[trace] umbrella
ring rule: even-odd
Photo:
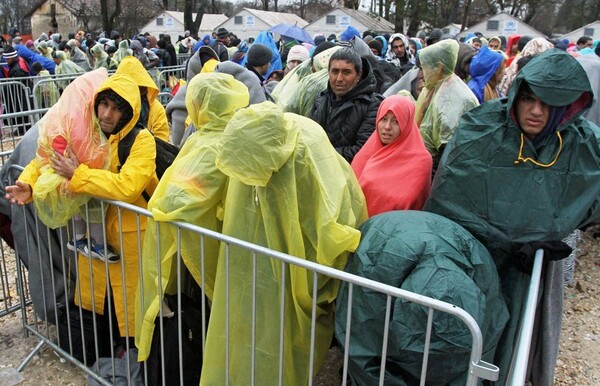
[[[301,28],[296,25],[292,25],[286,24],[281,23],[274,26],[269,29],[269,32],[273,32],[296,40],[300,42],[304,42],[313,43],[312,39],[308,32]]]

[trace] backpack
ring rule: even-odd
[[[155,160],[156,172],[159,179],[161,178],[166,170],[173,162],[177,156],[179,151],[178,147],[163,140],[155,136],[154,136],[156,147],[156,158]],[[123,165],[129,156],[132,146],[139,132],[145,128],[137,124],[118,144],[118,156],[120,164]],[[146,191],[144,191],[143,195],[146,200],[149,201],[150,197]]]

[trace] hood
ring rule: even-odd
[[[348,26],[345,31],[344,31],[340,34],[339,39],[342,41],[346,41],[350,42],[354,37],[358,37],[360,40],[360,33],[356,28],[352,26]]]
[[[506,49],[506,53],[510,58],[511,54],[511,50],[512,46],[516,43],[521,39],[521,35],[510,35],[507,41]]]
[[[140,86],[146,87],[148,91],[148,100],[151,105],[157,97],[159,92],[157,86],[139,60],[132,56],[127,56],[122,59],[117,68],[116,74],[123,74],[130,77]]]
[[[219,57],[212,47],[208,46],[201,46],[190,58],[187,63],[186,79],[189,81],[196,75],[200,73],[205,63],[212,59],[219,61]]]
[[[266,101],[265,93],[257,76],[245,67],[231,61],[219,63],[214,72],[230,74],[237,80],[243,83],[248,89],[250,96],[250,104],[260,103]]]
[[[370,94],[376,92],[377,86],[377,81],[370,63],[367,59],[361,57],[362,67],[362,75],[361,79],[355,88],[352,89],[346,94],[342,97],[342,100],[347,100],[361,94]],[[328,92],[332,93],[331,87],[328,81],[327,86]]]
[[[442,72],[440,79],[430,80],[426,80],[426,86],[429,88],[433,88],[440,82],[452,74],[455,68],[458,56],[459,48],[459,43],[454,40],[442,40],[430,46],[425,47],[420,51],[419,56],[421,64],[430,68],[434,68],[441,64]]]
[[[121,140],[135,125],[138,122],[141,110],[141,104],[139,91],[136,82],[131,77],[124,74],[115,74],[102,83],[98,89],[94,97],[94,107],[96,104],[96,98],[99,93],[105,90],[111,89],[128,102],[133,110],[133,115],[131,120],[125,124],[125,126],[117,133]],[[94,117],[97,118],[96,113],[94,110]]]
[[[560,49],[552,49],[544,52],[530,61],[519,73],[509,89],[507,105],[512,114],[515,99],[522,84],[527,83],[533,92],[545,103],[551,106],[569,106],[561,124],[581,114],[591,105],[593,98],[593,92],[585,71],[575,58]]]
[[[198,131],[223,131],[226,125],[236,111],[249,105],[249,95],[247,87],[242,83],[235,79],[232,75],[214,72],[212,73],[202,73],[195,76],[187,85],[186,100],[186,107],[191,119]]]
[[[42,32],[39,37],[38,40],[39,41],[47,41],[48,39],[48,35],[44,32]]]
[[[374,56],[367,43],[363,40],[359,38],[354,39],[354,37],[350,42],[353,47],[355,52],[360,56]]]
[[[410,43],[408,38],[404,35],[400,33],[396,33],[391,35],[388,41],[388,45],[386,55],[387,60],[391,61],[398,60],[395,54],[392,49],[392,44],[395,40],[400,39],[404,43],[405,51],[405,57],[409,63],[415,64],[415,58],[410,49]]]
[[[470,63],[473,58],[477,53],[477,50],[473,46],[463,43],[459,43],[459,50],[457,58],[457,62],[454,71],[457,76],[464,80],[469,76],[469,69]]]
[[[60,44],[60,40],[61,36],[59,33],[55,33],[50,36],[50,37],[52,41],[58,44],[59,42]]]
[[[492,50],[489,50],[487,46],[482,46],[481,48],[473,58],[470,64],[470,69],[471,79],[468,83],[469,88],[472,90],[477,97],[480,103],[484,103],[484,89],[489,80],[493,77],[505,58],[500,52],[496,52]]]
[[[90,50],[91,54],[97,59],[101,59],[100,60],[108,56],[102,47],[102,45],[100,44],[95,44]]]
[[[226,175],[248,185],[263,187],[267,185],[272,175],[278,171],[290,157],[294,150],[298,137],[299,129],[292,120],[286,119],[283,111],[278,106],[271,102],[263,102],[241,110],[235,114],[227,125],[219,143],[216,160],[217,167]]]

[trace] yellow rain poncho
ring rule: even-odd
[[[109,148],[106,139],[99,126],[94,124],[93,115],[93,101],[96,90],[109,77],[105,68],[84,74],[73,81],[65,90],[59,101],[50,109],[38,123],[39,130],[38,147],[35,159],[31,161],[21,175],[20,179],[32,186],[34,206],[38,215],[44,224],[53,229],[67,225],[68,221],[76,214],[80,213],[80,207],[89,201],[90,194],[74,194],[69,188],[69,180],[56,174],[50,163],[55,151],[63,153],[66,145],[72,149],[80,162],[95,170],[108,167]],[[93,213],[92,223],[101,221],[100,213]]]
[[[468,87],[454,72],[459,50],[459,43],[453,40],[443,40],[418,52],[424,74],[425,85],[417,101],[415,119],[427,148],[435,158],[441,146],[448,142],[457,127],[462,114],[479,105],[478,100]]]
[[[133,109],[133,118],[119,131],[109,136],[108,140],[111,157],[109,170],[92,169],[81,163],[76,170],[69,186],[73,192],[90,194],[102,198],[126,202],[142,208],[146,208],[146,201],[142,194],[143,190],[152,194],[158,182],[155,170],[156,146],[152,134],[145,130],[140,131],[136,137],[125,164],[120,165],[118,154],[118,144],[129,132],[138,120],[140,113],[140,97],[137,85],[129,74],[118,74],[109,78],[98,88],[98,93],[104,90],[111,89],[128,102]],[[121,221],[116,207],[109,205],[106,216],[106,228],[107,242],[121,257],[117,264],[108,264],[109,281],[106,280],[105,270],[107,265],[99,259],[90,259],[81,255],[78,261],[78,272],[75,302],[84,308],[103,314],[105,297],[110,286],[121,336],[134,336],[135,328],[135,295],[139,275],[138,254],[138,227],[143,240],[146,223],[142,222],[138,225],[138,219],[135,213],[123,209],[120,215]],[[125,303],[127,308],[127,318],[125,318]]]
[[[149,111],[145,112],[142,105],[142,114],[147,114],[147,122],[143,123],[151,133],[164,141],[169,142],[169,126],[165,110],[157,98],[159,90],[154,81],[138,59],[132,56],[128,56],[122,59],[117,69],[116,74],[126,73],[131,75],[139,87],[140,86],[145,87],[147,91],[147,95]]]
[[[328,70],[329,61],[332,54],[342,47],[336,46],[320,53],[311,60],[307,60],[300,64],[281,81],[277,85],[273,91],[272,95],[282,109],[287,112],[291,112],[308,117],[316,99],[322,91],[326,90],[329,79]]]
[[[228,124],[218,148],[217,167],[230,178],[224,207],[223,234],[264,246],[310,261],[339,269],[345,268],[349,252],[357,249],[361,233],[356,229],[368,217],[364,197],[350,165],[331,146],[323,129],[312,120],[292,113],[285,113],[271,101],[249,106],[237,113]],[[225,249],[221,248],[219,259],[202,371],[201,385],[224,385],[228,376],[231,385],[250,385],[252,370],[252,283],[253,261],[251,252],[232,247],[229,251],[229,299],[226,298],[226,276]],[[295,266],[286,266],[285,271],[285,302],[283,362],[283,384],[287,386],[308,384],[310,358],[313,273]],[[280,312],[282,289],[282,264],[264,256],[257,256],[256,312],[255,385],[272,385],[278,377]],[[318,274],[314,358],[314,376],[323,363],[333,335],[334,303],[340,282]],[[229,343],[227,348],[225,312],[229,307]],[[225,368],[225,350],[229,353],[229,367]]]
[[[216,168],[215,161],[217,144],[227,123],[237,110],[249,105],[249,94],[246,86],[228,74],[216,73],[197,74],[187,85],[186,105],[193,123],[199,129],[187,139],[174,162],[163,176],[148,205],[148,209],[152,212],[154,220],[149,220],[143,251],[143,304],[136,306],[136,345],[139,350],[138,356],[141,361],[147,359],[154,329],[155,319],[159,313],[158,270],[156,244],[160,241],[160,255],[163,293],[175,293],[177,238],[176,228],[167,224],[161,224],[159,241],[155,232],[156,222],[182,221],[220,232],[222,224],[218,214],[222,209],[228,178]],[[197,283],[202,284],[201,247],[198,234],[181,230],[181,258]],[[212,299],[219,243],[206,237],[204,251],[207,259],[205,263],[205,290],[208,297]]]

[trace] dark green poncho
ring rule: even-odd
[[[462,225],[487,247],[498,267],[511,317],[498,351],[500,355],[493,361],[502,368],[500,377],[506,376],[508,359],[513,345],[514,335],[530,276],[516,270],[512,261],[516,244],[537,241],[562,240],[575,229],[598,217],[600,193],[600,132],[597,126],[583,118],[582,114],[592,101],[592,92],[586,73],[574,58],[562,51],[554,49],[545,52],[528,63],[517,76],[509,91],[508,98],[490,101],[467,113],[462,117],[459,127],[444,153],[425,210],[440,214]],[[539,338],[547,347],[537,349],[533,379],[535,385],[551,385],[558,349],[562,303],[562,261],[547,265],[543,286]],[[568,106],[566,115],[554,133],[535,144],[523,136],[515,121],[513,108],[519,89],[524,81],[542,101],[551,106]],[[521,148],[521,160],[517,162]]]
[[[471,235],[456,223],[435,214],[415,211],[394,211],[372,217],[361,227],[362,239],[358,249],[349,259],[346,271],[373,280],[450,303],[466,310],[480,326],[483,338],[483,359],[491,362],[499,338],[508,317],[505,303],[502,297],[496,268],[487,250]],[[355,285],[353,292],[352,320],[349,353],[349,372],[356,385],[378,385],[386,308],[386,295]],[[390,324],[385,379],[385,385],[409,385],[418,384],[422,364],[428,309],[417,304],[394,298],[392,302],[392,319]],[[434,315],[427,379],[427,385],[465,385],[472,341],[468,328],[458,318],[436,311]],[[336,303],[336,337],[343,347],[345,342],[348,305],[348,284],[343,282]]]

